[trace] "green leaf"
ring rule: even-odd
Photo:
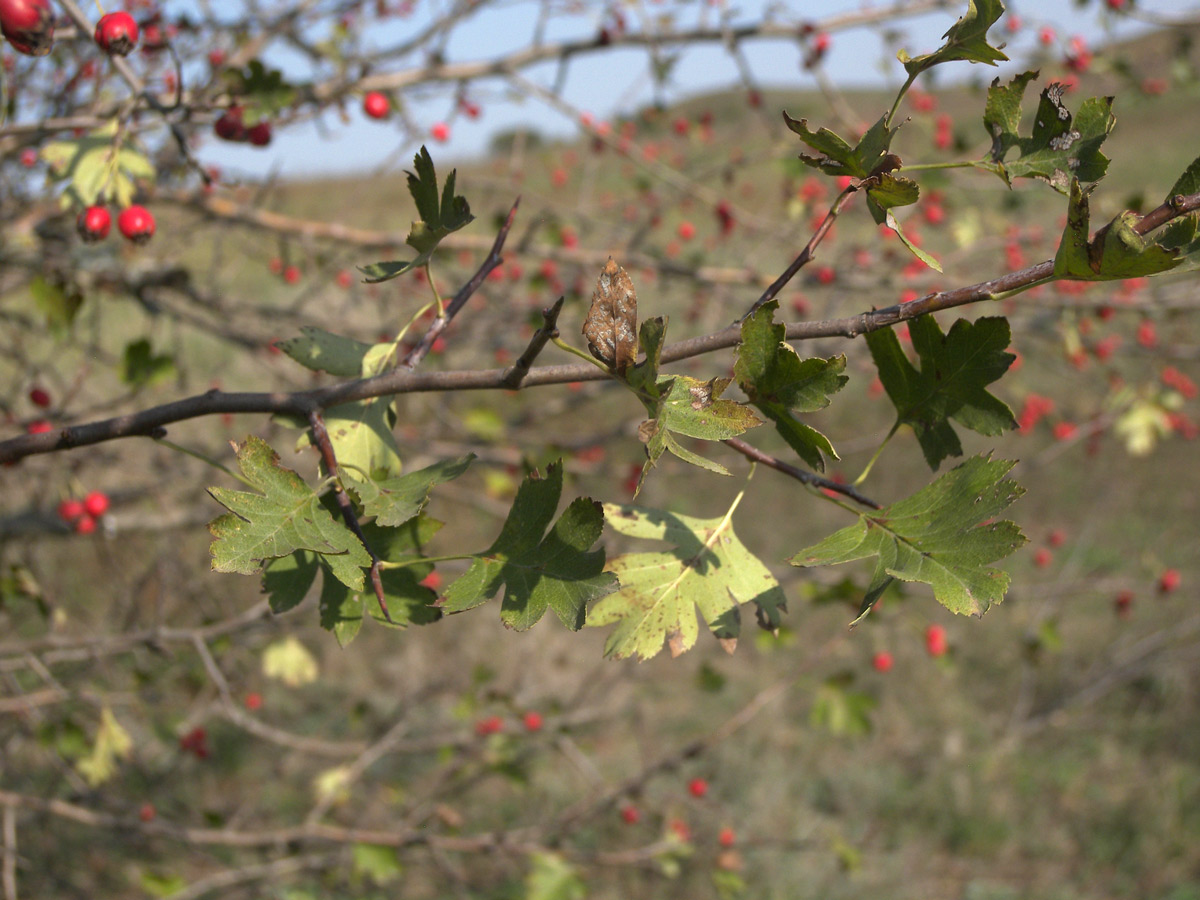
[[[58,337],[65,334],[75,319],[84,301],[81,291],[74,285],[67,285],[51,282],[39,275],[33,277],[29,284],[29,290],[35,306],[45,317],[48,328]]]
[[[1181,249],[1195,241],[1197,234],[1197,226],[1200,221],[1200,213],[1192,212],[1169,223],[1157,241],[1160,246],[1169,249]],[[1194,160],[1177,180],[1167,195],[1168,199],[1180,195],[1189,195],[1200,191],[1200,157]]]
[[[421,219],[412,224],[406,243],[419,253],[414,260],[376,263],[358,268],[366,275],[365,281],[372,283],[389,280],[426,263],[442,239],[470,223],[474,218],[465,197],[455,195],[456,170],[451,171],[440,194],[434,165],[426,148],[422,146],[414,159],[415,174],[408,172],[407,183]]]
[[[902,49],[897,56],[912,78],[938,64],[953,61],[966,61],[993,65],[1008,58],[1001,50],[987,43],[987,32],[1005,11],[1004,4],[998,0],[969,0],[968,9],[944,35],[945,41],[942,47],[932,53],[911,58]]]
[[[65,205],[84,207],[108,201],[121,208],[132,204],[138,178],[152,183],[157,175],[154,165],[140,152],[117,144],[117,124],[115,120],[81,137],[47,143],[41,149],[40,156],[50,167],[55,177],[68,182]]]
[[[538,851],[530,854],[531,868],[526,878],[524,900],[583,900],[586,896],[585,885],[576,868],[560,855],[552,852]]]
[[[124,382],[134,388],[144,388],[171,377],[175,371],[173,357],[164,354],[154,355],[149,340],[144,337],[128,344],[124,350],[122,362],[121,377]]]
[[[889,209],[885,214],[885,224],[894,231],[908,250],[929,267],[940,273],[943,270],[938,260],[917,246],[904,232],[892,213]]]
[[[1036,71],[1027,71],[1017,75],[1007,84],[1001,85],[999,76],[989,85],[983,121],[993,143],[990,155],[993,162],[1000,163],[1007,151],[1020,143],[1019,131],[1024,93],[1027,85],[1040,74]]]
[[[1024,492],[1015,482],[1004,477],[1016,463],[979,456],[965,461],[910,497],[880,509],[859,514],[858,522],[797,553],[789,562],[800,567],[831,565],[876,556],[877,560],[872,586],[891,578],[930,584],[939,603],[955,613],[980,616],[994,603],[1001,603],[1010,581],[1008,574],[986,565],[1010,554],[1027,541],[1013,522],[993,520]]]
[[[445,612],[459,612],[483,604],[504,587],[500,616],[507,626],[524,631],[538,622],[549,607],[569,629],[578,630],[584,623],[587,604],[615,590],[618,584],[614,575],[604,572],[604,549],[588,552],[601,534],[604,519],[600,503],[586,498],[576,498],[547,533],[561,494],[563,477],[561,461],[550,466],[544,479],[532,472],[521,485],[497,541],[476,557],[467,571],[447,588],[441,602]]]
[[[326,372],[337,377],[356,378],[361,376],[365,357],[373,346],[351,338],[331,333],[318,328],[305,326],[301,328],[301,336],[276,342],[276,346],[287,355],[311,371]]]
[[[396,848],[383,845],[357,843],[352,846],[353,869],[356,875],[366,877],[376,884],[385,885],[393,882],[400,876],[402,869]]]
[[[273,559],[265,565],[262,582],[263,593],[268,595],[269,604],[273,613],[280,614],[289,610],[300,604],[305,598],[314,581],[320,567],[315,553],[304,551],[296,551],[289,555]]]
[[[1071,177],[1087,183],[1098,181],[1106,172],[1109,161],[1099,149],[1116,123],[1111,111],[1112,98],[1091,98],[1082,103],[1074,117],[1062,102],[1063,85],[1051,82],[1042,92],[1030,137],[1020,137],[1017,132],[1021,116],[1021,104],[1026,84],[1037,76],[1037,72],[1025,72],[1015,77],[1008,85],[1002,86],[995,80],[990,88],[983,122],[993,142],[989,155],[990,163],[979,166],[994,171],[1010,184],[1012,178],[1029,177],[1043,179],[1061,193],[1068,193]],[[1004,158],[1014,146],[1020,151],[1018,157],[1005,163]]]
[[[309,550],[317,553],[338,579],[353,590],[362,591],[364,582],[362,568],[371,565],[371,558],[357,537],[322,506],[319,495],[293,471],[279,465],[279,458],[267,443],[250,435],[238,449],[237,458],[242,474],[259,493],[242,492],[215,487],[209,489],[209,495],[231,511],[210,523],[209,528],[215,539],[212,545],[212,568],[217,571],[251,574],[259,570],[263,561],[292,554],[295,550]]]
[[[324,411],[323,418],[339,464],[369,473],[372,478],[384,478],[401,472],[402,462],[392,429],[395,424],[394,402],[391,397],[377,397],[331,407]],[[303,327],[301,336],[278,342],[279,349],[307,368],[344,378],[369,377],[378,374],[383,360],[393,345],[389,342],[373,345],[311,327]],[[312,445],[310,436],[307,432],[298,439],[297,449]]]
[[[839,392],[848,380],[844,373],[846,357],[800,359],[794,348],[785,339],[785,325],[773,321],[779,302],[772,299],[744,321],[734,374],[740,386],[755,406],[774,422],[776,429],[798,455],[816,470],[825,471],[824,454],[839,458],[825,435],[794,418],[794,413],[812,413],[828,407],[832,393]]]
[[[414,517],[424,508],[434,485],[454,480],[463,474],[476,456],[472,453],[456,459],[441,461],[423,469],[401,476],[378,481],[363,481],[347,473],[343,475],[343,483],[356,494],[365,515],[376,517],[376,524],[383,526],[397,526]]]
[[[635,496],[649,471],[665,451],[690,464],[724,475],[730,474],[724,467],[683,447],[673,434],[706,440],[721,440],[738,435],[762,422],[751,409],[743,404],[719,397],[732,381],[728,378],[715,378],[706,382],[686,376],[665,376],[660,379],[650,396],[642,395],[643,402],[652,416],[639,426],[639,436],[646,444],[647,461],[644,465]]]
[[[882,224],[887,221],[888,211],[894,208],[915,204],[919,198],[919,185],[910,179],[890,173],[884,173],[873,178],[876,184],[867,189],[867,205],[876,224]]]
[[[793,119],[784,111],[784,119],[789,129],[798,135],[810,147],[823,155],[819,158],[800,154],[800,161],[827,174],[836,176],[847,175],[862,179],[871,177],[888,152],[891,141],[900,126],[888,128],[886,114],[873,124],[854,147],[835,133],[823,127],[816,132],[809,130],[806,119]]]
[[[435,520],[422,516],[411,519],[399,528],[382,528],[375,522],[361,526],[367,542],[384,562],[401,565],[385,567],[380,574],[385,600],[391,623],[383,618],[371,585],[363,591],[350,590],[325,571],[319,603],[320,622],[323,627],[333,632],[340,645],[345,647],[357,636],[366,613],[385,625],[401,628],[432,623],[442,618],[442,610],[433,605],[438,594],[420,583],[433,569],[433,564],[421,560],[420,549],[442,525]]]
[[[1180,262],[1178,251],[1165,249],[1137,234],[1132,226],[1139,219],[1136,214],[1126,212],[1119,215],[1098,231],[1093,239],[1089,241],[1089,199],[1077,179],[1072,179],[1066,227],[1055,259],[1054,272],[1056,277],[1073,280],[1094,281],[1114,280],[1153,275],[1175,268]]]
[[[665,641],[674,657],[693,647],[698,635],[697,610],[712,633],[732,652],[740,632],[740,604],[754,602],[759,623],[770,631],[778,628],[787,600],[774,575],[736,538],[729,515],[706,520],[662,510],[604,504],[608,520],[613,529],[629,536],[673,543],[671,551],[626,554],[610,561],[608,569],[620,579],[620,590],[596,604],[589,616],[588,626],[616,625],[606,642],[605,654],[617,658],[636,656],[645,660],[659,653]]]
[[[258,59],[252,59],[243,70],[225,68],[222,74],[230,94],[238,98],[243,109],[242,120],[247,127],[251,127],[264,119],[273,119],[296,102],[297,90],[286,81],[281,70],[269,69]]]
[[[897,423],[912,426],[930,467],[935,470],[946,457],[962,455],[962,447],[949,419],[977,433],[993,436],[1016,426],[1010,407],[984,389],[1002,376],[1016,357],[1004,351],[1010,341],[1009,323],[1002,317],[984,317],[972,323],[960,318],[945,335],[931,314],[909,321],[909,331],[920,360],[920,372],[910,363],[891,328],[868,333],[866,339],[883,385],[898,412]]]
[[[870,733],[872,725],[870,715],[879,702],[872,697],[860,691],[849,691],[846,679],[834,677],[821,684],[814,693],[813,704],[809,716],[809,725],[824,729],[835,735],[842,736],[860,737]]]

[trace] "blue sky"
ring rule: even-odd
[[[347,124],[330,114],[323,123],[282,130],[266,150],[209,140],[197,155],[231,174],[299,176],[373,170],[391,159],[402,168],[420,143],[409,139],[396,122],[365,121],[356,105]],[[477,121],[454,115],[454,98],[446,92],[404,98],[410,116],[425,127],[445,118],[451,122],[451,137],[439,158],[463,158],[483,153],[495,132],[525,125],[550,136],[572,136],[577,126],[565,116],[538,99],[514,102],[501,82],[481,83],[473,96],[483,112]],[[966,6],[965,0],[955,10],[902,19],[893,24],[902,34],[884,43],[876,29],[865,28],[836,32],[825,66],[832,80],[843,87],[901,83],[903,72],[894,54],[901,45],[914,55],[937,48],[943,33]],[[582,55],[571,61],[561,97],[600,120],[635,110],[655,98],[650,58],[643,50],[621,50]],[[1082,10],[1073,0],[1045,0],[1007,6],[1029,25],[1012,37],[1004,30],[1005,18],[992,30],[993,41],[1009,40],[1007,52],[1016,65],[1035,45],[1038,26],[1053,26],[1062,44],[1077,34],[1094,46],[1111,37],[1125,37],[1145,28],[1125,17],[1109,15],[1102,0],[1094,0]],[[492,59],[528,45],[539,4],[525,0],[508,0],[474,15],[458,29],[444,51],[449,61]],[[733,61],[722,48],[709,44],[685,50],[674,65],[665,99],[672,100],[741,84]],[[756,40],[742,45],[753,77],[765,88],[811,89],[816,83],[811,73],[802,70],[797,42],[790,40]],[[598,32],[602,4],[577,3],[580,14],[550,20],[546,40],[592,37]],[[821,18],[873,5],[863,0],[823,0],[819,2],[774,4],[793,19]],[[370,32],[368,46],[386,46],[418,31],[427,21],[428,0],[419,0],[414,15]],[[1196,11],[1198,5],[1180,0],[1141,0],[1137,8],[1167,16]],[[748,0],[730,5],[738,10],[735,21],[760,20],[766,0]],[[994,76],[995,70],[964,64],[945,67],[949,77]],[[555,68],[547,64],[526,71],[530,79],[547,87],[554,81]],[[713,13],[705,2],[672,5],[692,20]],[[300,79],[309,75],[292,60],[279,55],[273,62]]]

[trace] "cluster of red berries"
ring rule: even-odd
[[[476,735],[483,737],[499,733],[504,730],[504,721],[499,715],[490,715],[476,722],[474,728]],[[522,724],[526,731],[532,733],[540,731],[544,725],[544,718],[542,714],[536,711],[531,710],[524,713],[521,718]]]
[[[87,494],[82,500],[75,498],[64,499],[59,505],[57,511],[60,519],[72,527],[76,533],[84,535],[93,533],[96,529],[99,520],[103,517],[110,507],[110,501],[107,495],[99,491],[94,491]]]
[[[206,730],[199,725],[180,737],[179,744],[181,751],[190,752],[199,759],[204,759],[208,757],[210,752],[208,747]]]
[[[141,245],[149,241],[154,234],[156,225],[154,217],[144,206],[134,204],[122,210],[117,217],[117,226],[122,235],[134,244]],[[83,210],[78,216],[76,224],[78,233],[85,242],[91,243],[103,240],[108,236],[112,221],[111,215],[106,207],[99,205],[92,205]]]
[[[272,141],[272,131],[270,123],[266,119],[261,119],[251,126],[246,126],[244,119],[244,109],[240,106],[233,106],[224,112],[214,123],[214,132],[218,138],[231,142],[247,143],[259,147],[265,147]]]
[[[26,55],[41,56],[48,54],[53,46],[55,19],[49,0],[0,0],[0,29],[14,50]],[[103,15],[97,24],[94,34],[95,43],[109,55],[127,56],[136,46],[139,36],[139,26],[127,12],[119,11]]]

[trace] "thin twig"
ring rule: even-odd
[[[861,504],[874,509],[881,509],[882,505],[862,494],[851,485],[839,483],[830,479],[822,477],[798,468],[758,449],[738,438],[729,438],[723,442],[753,462],[757,462],[789,476],[805,484],[841,494]]]
[[[551,307],[542,310],[543,324],[532,337],[527,347],[515,364],[504,373],[504,384],[511,389],[517,389],[530,370],[532,363],[548,343],[559,336],[557,320],[566,298],[561,296]]]

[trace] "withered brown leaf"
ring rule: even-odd
[[[598,278],[582,333],[588,342],[588,348],[593,356],[621,374],[634,363],[637,351],[637,300],[635,288],[628,274],[610,257]]]

